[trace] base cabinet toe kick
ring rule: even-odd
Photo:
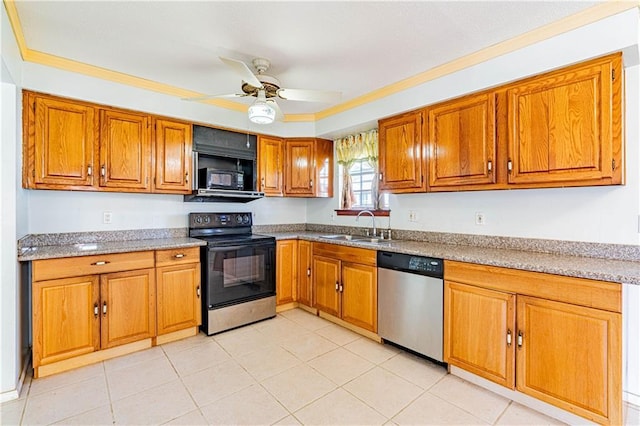
[[[444,362],[515,391],[532,397],[599,424],[622,424],[622,288],[621,284],[450,261],[445,261],[444,320]]]

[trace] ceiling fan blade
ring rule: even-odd
[[[297,89],[284,89],[279,89],[277,93],[280,98],[288,100],[330,103],[338,102],[341,98],[341,92]]]
[[[269,105],[275,110],[276,114],[275,118],[277,121],[281,121],[284,119],[284,115],[278,105],[274,99],[267,99],[266,102]]]
[[[242,80],[254,87],[261,88],[262,84],[255,75],[245,63],[240,61],[228,58],[223,57],[219,57],[221,61],[234,70],[238,74],[241,76]]]
[[[247,94],[243,93],[241,94],[228,94],[210,95],[206,95],[195,97],[185,98],[181,98],[182,100],[191,101],[199,101],[217,98],[233,98],[244,97],[248,96]]]

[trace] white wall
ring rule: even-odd
[[[0,24],[0,33],[2,57],[1,65],[0,112],[0,267],[0,322],[3,326],[0,330],[0,402],[17,396],[16,389],[26,349],[22,328],[20,313],[21,300],[20,293],[20,277],[16,255],[16,241],[27,233],[26,215],[18,213],[25,211],[24,191],[20,188],[19,181],[21,158],[21,141],[20,112],[21,108],[19,86],[22,76],[21,60],[3,5],[1,9]]]
[[[392,228],[534,238],[542,238],[609,243],[639,244],[638,217],[640,210],[640,129],[638,119],[640,115],[640,68],[638,64],[638,8],[623,13],[444,77],[372,104],[370,109],[360,109],[346,112],[333,120],[327,119],[318,124],[318,132],[326,134],[340,134],[340,126],[346,126],[350,118],[368,122],[370,114],[391,115],[391,109],[407,110],[437,102],[582,60],[602,55],[623,49],[626,68],[626,104],[627,182],[625,186],[443,193],[390,195],[391,223]],[[314,223],[357,225],[353,217],[339,217],[332,220],[332,211],[338,207],[338,200],[309,200],[307,221]],[[485,213],[486,224],[482,226],[475,225],[475,212]],[[409,211],[417,212],[417,222],[409,222]],[[387,226],[390,219],[379,218],[380,225]],[[361,221],[358,225],[369,226],[369,221]]]

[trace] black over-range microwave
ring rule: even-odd
[[[184,200],[191,202],[246,202],[264,197],[264,192],[257,192],[257,135],[251,135],[197,125],[193,125],[193,169],[196,173],[192,185],[192,194],[185,196]]]

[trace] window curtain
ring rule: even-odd
[[[376,129],[351,135],[334,141],[336,148],[336,155],[338,164],[342,166],[342,173],[343,175],[340,206],[341,209],[349,209],[353,206],[355,199],[353,191],[351,178],[349,171],[354,162],[358,160],[366,159],[368,163],[374,170],[374,177],[371,190],[374,210],[378,208],[379,199],[378,194],[378,131]]]

